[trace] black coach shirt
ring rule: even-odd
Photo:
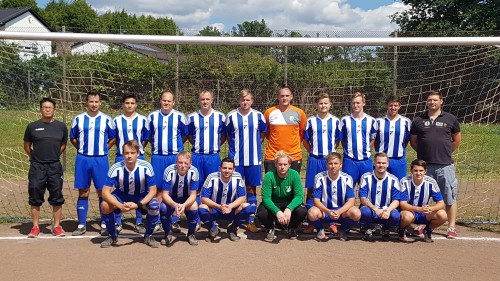
[[[32,151],[30,161],[34,161],[40,163],[51,163],[59,161],[61,153],[60,151],[62,143],[66,143],[68,139],[68,130],[65,124],[59,121],[55,120],[50,123],[45,123],[40,120],[28,124],[24,136],[24,141],[32,143]]]
[[[452,135],[461,131],[459,123],[454,115],[442,111],[440,115],[435,120],[431,120],[426,111],[422,116],[414,118],[411,128],[411,135],[417,135],[418,141],[418,145],[417,158],[426,161],[427,163],[448,165],[453,163],[452,156]]]

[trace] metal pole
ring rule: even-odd
[[[398,46],[394,46],[394,51],[393,70],[393,95],[396,95],[397,93],[397,79],[398,75],[397,72],[398,54]],[[395,37],[398,37],[398,35],[397,31],[393,33]]]
[[[62,98],[63,114],[63,123],[67,124],[67,117],[68,111],[67,104],[69,101],[69,92],[67,78],[66,52],[66,47],[68,43],[66,42],[61,41],[59,42],[62,46],[62,78],[63,94]],[[63,153],[63,159],[62,164],[64,173],[66,171],[67,163],[67,156],[66,149]],[[62,32],[65,32],[65,26],[62,27]]]
[[[179,44],[176,44],[176,63],[175,82],[175,91],[176,101],[179,102],[179,62],[180,52],[180,48]],[[179,31],[180,30],[176,29],[176,35],[179,36]]]
[[[284,51],[284,86],[285,86],[289,85],[287,84],[288,66],[288,59],[287,61],[288,55],[288,47],[286,44]],[[285,38],[287,35],[287,31],[285,28]]]

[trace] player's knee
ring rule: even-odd
[[[405,227],[409,225],[413,222],[415,218],[414,214],[408,211],[402,211],[400,214],[400,225],[401,227]]]
[[[447,214],[444,209],[443,211],[442,209],[438,211],[437,211],[436,215],[436,219],[441,222],[443,223],[448,220],[448,218]]]
[[[313,206],[307,212],[307,216],[310,221],[314,221],[318,219],[321,215],[321,213],[319,209],[317,207]]]
[[[159,215],[160,203],[156,198],[152,198],[148,204],[147,203],[148,214],[154,216]]]
[[[90,194],[90,188],[86,188],[84,189],[78,189],[79,197],[82,198],[88,198]]]
[[[194,202],[189,207],[188,205],[188,210],[193,211],[199,210],[198,209],[198,205],[196,201]]]
[[[205,204],[200,204],[198,209],[210,210],[209,209],[209,207]]]
[[[103,214],[108,214],[112,212],[114,208],[112,208],[110,204],[108,202],[104,201],[101,204],[101,209]]]
[[[162,216],[167,214],[167,205],[163,202],[161,203],[160,204],[160,213]]]
[[[355,221],[359,221],[361,217],[361,212],[359,208],[355,206],[352,206],[347,212],[347,216],[351,219]]]

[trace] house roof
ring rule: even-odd
[[[176,57],[176,54],[169,52],[165,50],[152,45],[147,44],[133,43],[108,43],[117,46],[144,56],[153,57],[157,59],[162,61],[166,61]],[[82,45],[86,44],[88,42],[78,42],[71,45],[71,48],[75,48]]]
[[[27,7],[21,7],[17,8],[10,8],[0,9],[0,26],[3,26],[10,21],[11,21],[24,14],[27,12],[29,12],[46,27],[51,31],[53,32],[54,31],[44,19],[39,15],[31,8]]]

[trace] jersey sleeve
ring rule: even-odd
[[[266,133],[268,131],[268,127],[267,125],[263,114],[259,112],[259,129],[260,133]]]
[[[30,127],[30,125],[28,125],[25,130],[25,131],[23,139],[24,141],[32,143],[33,141],[32,142],[32,137]]]
[[[70,131],[70,138],[73,139],[77,139],[79,136],[78,122],[78,118],[76,117],[75,117],[72,122],[72,123]]]
[[[306,124],[306,126],[304,132],[304,138],[307,142],[308,141],[310,140],[312,136],[311,122],[309,119]]]
[[[346,187],[346,191],[345,195],[346,201],[345,199],[344,205],[346,203],[348,199],[355,198],[355,194],[354,189],[351,185],[347,185]]]
[[[408,201],[409,199],[408,192],[404,179],[400,181],[399,186],[400,187],[399,194],[399,200],[402,201]]]
[[[246,190],[246,188],[244,182],[242,178],[241,177],[239,181],[238,179],[237,194],[237,198],[244,196],[246,196],[247,195]]]
[[[197,169],[193,166],[192,168],[194,168],[192,173],[191,176],[190,181],[190,185],[189,187],[191,191],[197,191],[199,188],[200,183],[199,180],[199,174]]]
[[[366,178],[364,176],[361,180],[361,185],[359,189],[358,194],[359,198],[368,198],[368,182]]]
[[[307,116],[303,110],[300,110],[300,119],[299,130],[300,138],[300,142],[301,144],[304,138],[304,133],[306,126],[307,120]]]
[[[108,141],[116,138],[117,135],[116,128],[115,124],[111,118],[108,118],[107,124],[107,128],[106,128],[108,136]]]
[[[370,119],[372,119],[371,123],[370,136],[370,140],[374,140],[376,138],[378,127],[378,122],[377,124],[376,119],[372,118]]]
[[[341,124],[340,120],[336,120],[335,138],[335,141],[338,142],[342,141],[342,136],[343,136],[341,128]]]

